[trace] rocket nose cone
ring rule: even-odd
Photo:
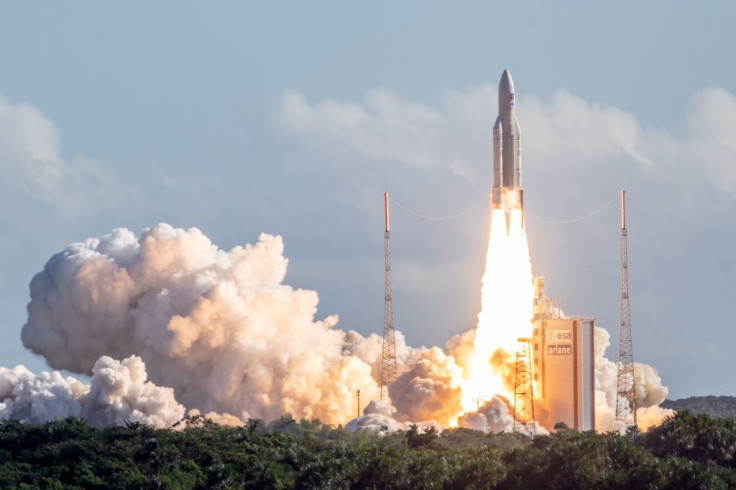
[[[498,95],[498,108],[500,112],[514,107],[514,93],[515,91],[512,77],[508,69],[505,69],[499,82]]]
[[[514,93],[514,87],[513,80],[510,73],[508,69],[505,69],[500,80],[499,85],[499,93],[506,93],[504,94]]]

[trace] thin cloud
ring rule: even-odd
[[[556,165],[562,168],[595,166],[602,172],[619,173],[622,165],[634,165],[656,177],[663,172],[675,173],[669,178],[701,181],[725,193],[736,192],[736,139],[732,136],[736,131],[736,98],[724,89],[714,88],[695,94],[684,118],[682,134],[674,134],[662,129],[641,126],[633,115],[617,107],[593,104],[564,90],[559,91],[547,102],[533,95],[522,96],[519,105],[519,116],[522,127],[524,159],[532,165]],[[491,129],[496,111],[495,86],[488,84],[445,93],[439,109],[405,100],[388,91],[370,92],[361,102],[328,100],[310,104],[300,92],[283,93],[276,119],[285,134],[315,152],[349,159],[355,164],[384,160],[420,169],[444,169],[460,178],[473,180],[485,175],[489,159]]]
[[[77,209],[86,207],[92,204],[107,201],[120,192],[121,188],[116,183],[113,175],[97,162],[80,156],[69,161],[63,157],[61,149],[62,131],[36,107],[27,103],[12,103],[6,98],[0,96],[0,186],[6,192],[17,192],[36,201],[65,209],[72,208]]]

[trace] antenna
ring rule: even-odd
[[[627,426],[636,425],[636,396],[634,370],[633,349],[629,300],[628,281],[627,236],[625,204],[625,190],[621,190],[621,251],[622,273],[622,288],[618,354],[617,381],[616,421],[624,422]]]
[[[386,191],[384,194],[385,214],[385,230],[384,234],[385,242],[385,283],[382,354],[380,399],[384,400],[388,398],[388,385],[397,379],[397,370],[395,336],[393,306],[391,283],[391,257],[390,234],[389,195]]]

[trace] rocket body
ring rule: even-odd
[[[520,209],[522,213],[522,227],[523,225],[523,191],[521,177],[521,130],[516,117],[515,108],[515,93],[513,81],[509,71],[505,69],[499,83],[498,94],[498,109],[499,113],[493,128],[493,184],[491,198],[491,204],[494,209],[506,209],[507,219],[511,209]]]

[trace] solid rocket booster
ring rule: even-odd
[[[493,128],[493,183],[491,199],[494,208],[502,208],[506,210],[507,216],[511,209],[520,209],[522,213],[522,227],[523,225],[523,191],[521,177],[521,131],[515,114],[515,93],[513,80],[507,68],[503,73],[498,87],[498,107],[499,113]]]

